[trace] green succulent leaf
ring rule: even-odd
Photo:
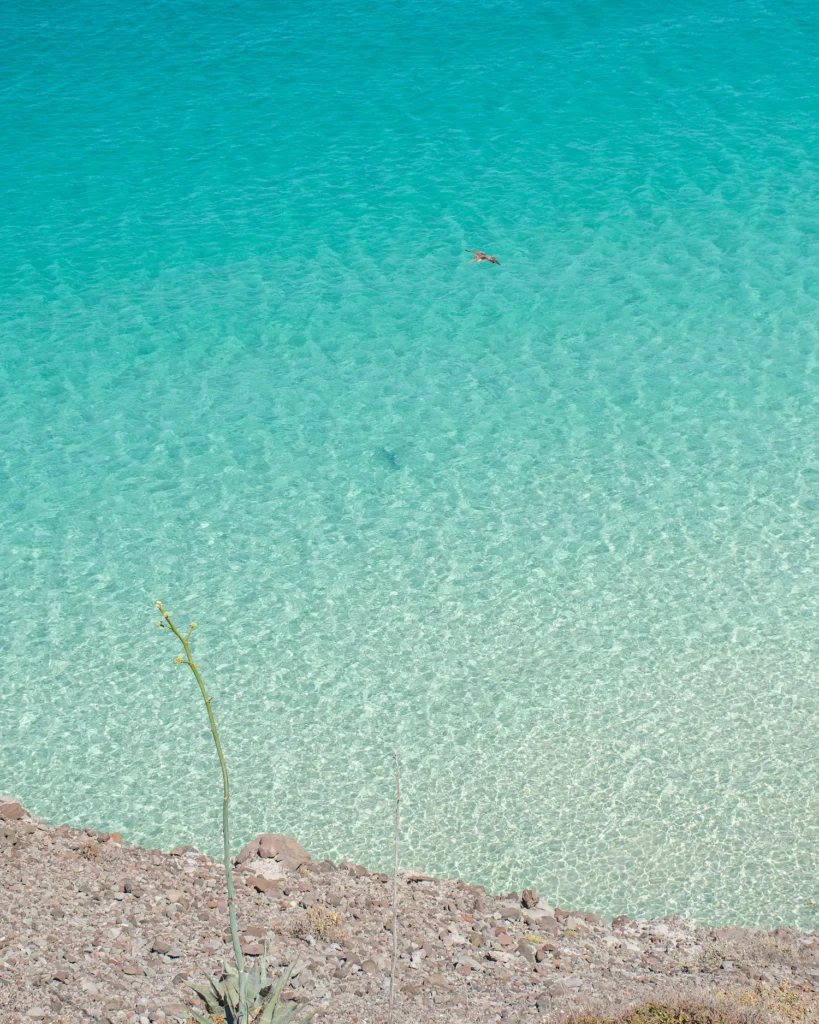
[[[246,993],[248,1000],[259,996],[262,985],[262,978],[260,965],[256,964],[248,976],[246,984]]]
[[[277,1002],[272,998],[265,1007],[255,1024],[271,1024],[273,1017],[273,1015],[277,1007]]]
[[[280,999],[285,986],[289,980],[292,972],[291,966],[282,976],[272,993],[258,1021],[258,1024],[271,1024],[279,1015],[279,1010],[283,1008]]]
[[[214,994],[213,981],[211,980],[211,988],[207,988],[206,986],[192,983],[188,983],[188,986],[202,998],[208,1013],[215,1013],[220,1009],[221,1005],[218,995],[218,993]]]
[[[238,974],[231,974],[224,982],[224,991],[226,999],[229,1000],[231,1007],[238,1007],[239,1001],[239,979]]]
[[[267,981],[265,961],[261,960],[245,978],[246,988],[245,994],[247,1009],[254,1024],[307,1024],[317,1011],[312,1010],[304,1014],[304,1008],[293,1002],[282,1002],[282,995],[292,976],[294,964],[286,969],[275,984]],[[225,1024],[241,1024],[242,1010],[239,998],[239,976],[234,967],[226,966],[221,978],[209,978],[209,987],[201,984],[188,983],[188,987],[203,999],[208,1014],[225,1016]],[[213,1024],[212,1020],[200,1014],[192,1013],[193,1018],[200,1024]]]

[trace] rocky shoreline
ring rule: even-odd
[[[759,991],[787,991],[811,1002],[819,993],[819,935],[782,928],[772,932],[734,928],[702,929],[685,920],[633,921],[621,916],[609,922],[591,912],[556,908],[530,890],[496,896],[465,882],[435,879],[409,871],[399,875],[399,949],[396,1021],[486,1024],[523,1024],[581,1009],[617,1009],[644,1000],[702,998],[725,993],[750,1003]],[[219,971],[230,955],[222,865],[190,847],[164,852],[125,845],[118,835],[44,823],[8,797],[0,799],[0,1020],[6,1024],[100,1021],[115,1024],[184,1021],[202,1005],[187,984]],[[236,859],[237,909],[245,954],[252,959],[266,952],[272,970],[294,965],[287,997],[320,1009],[315,1021],[372,1024],[386,1020],[391,940],[391,879],[351,863],[316,862],[294,839],[265,834],[246,846]]]

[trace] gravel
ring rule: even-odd
[[[168,853],[124,845],[118,836],[65,826],[53,827],[14,807],[0,819],[0,1019],[4,1024],[98,1022],[183,1021],[202,1004],[186,984],[216,972],[231,958],[223,867],[190,847]],[[534,1021],[585,1005],[616,1006],[670,992],[684,996],[786,984],[807,993],[819,991],[819,933],[697,928],[687,920],[633,921],[621,916],[610,923],[590,912],[551,907],[532,890],[498,897],[460,881],[433,879],[415,872],[399,876],[399,949],[396,1022],[486,1023]],[[281,836],[255,842],[234,874],[243,951],[252,962],[266,951],[271,970],[294,967],[286,997],[320,1010],[316,1022],[372,1024],[386,1020],[391,944],[391,879],[356,864],[314,863],[295,841]]]

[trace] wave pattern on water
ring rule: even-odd
[[[218,803],[211,745],[189,679],[169,665],[176,652],[151,628],[153,599],[200,624],[198,656],[215,693],[234,775],[237,834],[265,827],[293,832],[315,852],[389,864],[391,746],[401,749],[407,789],[404,861],[505,889],[531,883],[563,905],[744,923],[790,921],[814,927],[819,829],[816,683],[819,342],[817,9],[805,0],[666,4],[581,2],[522,6],[509,0],[279,5],[240,0],[218,11],[194,0],[129,8],[106,0],[9,8],[0,113],[4,127],[0,345],[0,600],[3,605],[0,782],[42,815],[121,829],[131,840],[218,846]],[[499,254],[501,267],[467,263],[472,246]]]

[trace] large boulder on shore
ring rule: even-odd
[[[23,818],[26,812],[22,805],[14,797],[0,797],[0,821],[19,820]]]
[[[264,834],[259,837],[259,856],[264,859],[271,858],[281,861],[286,858],[303,863],[309,862],[312,858],[308,851],[301,846],[295,839],[282,834]]]
[[[255,858],[272,859],[280,863],[285,870],[294,871],[303,864],[311,861],[311,855],[294,838],[281,834],[261,834],[245,846],[238,854],[235,861],[237,866]]]

